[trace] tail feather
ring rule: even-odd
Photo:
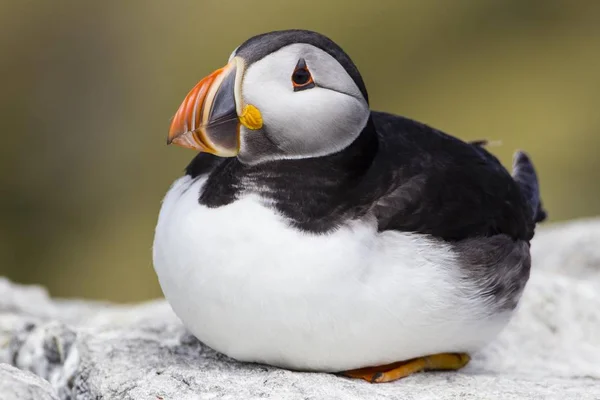
[[[542,205],[538,178],[535,169],[531,160],[527,154],[521,151],[515,153],[513,161],[513,171],[512,176],[519,186],[531,210],[531,214],[535,223],[544,221],[547,217],[547,213]]]

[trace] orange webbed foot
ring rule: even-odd
[[[363,368],[359,369],[341,372],[343,376],[365,380],[372,383],[378,383],[391,382],[405,377],[417,372],[436,370],[457,370],[463,368],[470,360],[470,356],[465,353],[443,353],[413,359],[401,362],[380,366]]]

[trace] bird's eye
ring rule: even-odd
[[[298,91],[316,87],[314,82],[311,74],[306,64],[305,60],[302,57],[298,62],[292,75],[292,80],[294,91]]]

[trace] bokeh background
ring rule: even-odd
[[[187,91],[203,76],[224,64],[233,48],[252,35],[276,29],[303,28],[321,31],[338,42],[353,58],[365,78],[373,107],[412,117],[465,139],[502,140],[502,146],[491,149],[509,166],[513,150],[523,148],[530,152],[541,174],[543,198],[553,221],[600,214],[600,1],[494,1],[474,0],[372,1],[360,0],[250,1],[37,1],[1,0],[0,5],[0,191],[0,274],[19,282],[45,284],[54,296],[72,296],[119,301],[136,301],[162,295],[150,263],[153,231],[162,196],[193,155],[191,151],[164,145],[169,122]]]

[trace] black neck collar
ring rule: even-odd
[[[365,127],[355,141],[342,151],[328,156],[307,159],[270,161],[253,166],[244,165],[236,158],[220,160],[202,154],[195,158],[187,169],[187,174],[196,177],[210,165],[215,167],[210,173],[199,200],[201,204],[210,207],[219,207],[229,204],[239,198],[245,193],[257,193],[271,200],[279,212],[287,217],[299,228],[307,231],[322,232],[330,230],[347,218],[349,213],[360,213],[362,210],[353,210],[353,204],[361,203],[352,198],[358,194],[355,190],[371,167],[378,150],[379,142],[371,116]]]

